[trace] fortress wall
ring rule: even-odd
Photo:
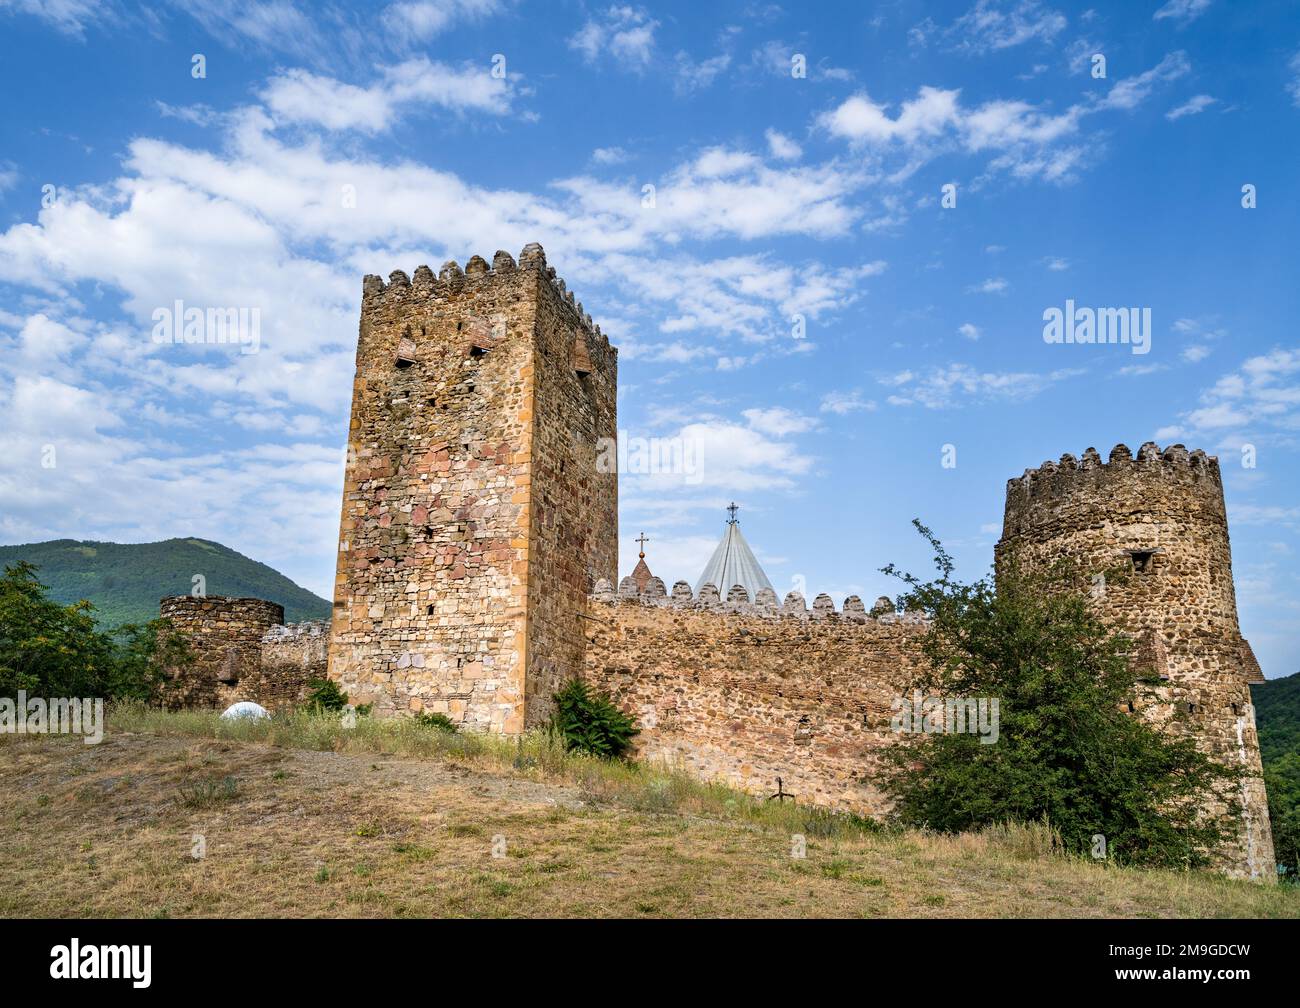
[[[162,689],[162,702],[169,707],[223,707],[251,696],[244,695],[260,678],[262,638],[271,627],[284,622],[284,610],[279,604],[259,599],[218,596],[186,596],[164,597],[160,603],[160,617],[169,620],[172,627],[189,645],[193,660],[187,669],[171,669]]]
[[[690,599],[688,586],[680,584],[673,599],[598,593],[589,600],[584,679],[611,695],[620,708],[636,716],[642,733],[636,738],[638,758],[667,762],[701,777],[764,796],[777,792],[777,780],[801,802],[876,816],[887,810],[886,799],[872,783],[878,753],[901,739],[890,727],[892,701],[907,690],[912,675],[924,663],[917,644],[925,624],[888,613],[874,618],[857,607],[837,613],[824,595],[811,613],[799,598],[779,610],[775,605]]]
[[[312,621],[295,624],[274,626],[263,636],[260,672],[256,687],[256,695],[249,698],[271,711],[292,709],[305,703],[311,690],[311,681],[326,678],[330,634],[328,621]]]

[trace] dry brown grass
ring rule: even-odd
[[[113,732],[97,747],[69,739],[4,737],[0,744],[0,872],[0,914],[7,916],[526,916],[1015,917],[1300,916],[1300,893],[1207,875],[1121,870],[1044,852],[1040,837],[996,830],[985,836],[938,837],[838,828],[808,831],[806,860],[791,858],[791,828],[806,812],[760,807],[720,789],[693,790],[674,775],[643,770],[509,769],[446,758],[273,747],[263,742],[174,734]],[[207,857],[191,857],[192,835],[206,837]],[[506,857],[492,857],[493,837],[505,837]]]

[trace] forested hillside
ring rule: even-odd
[[[1300,673],[1252,687],[1261,752],[1263,762],[1277,857],[1279,862],[1288,866],[1290,875],[1297,872],[1297,860],[1300,856]]]
[[[49,587],[49,597],[66,605],[84,598],[94,603],[96,619],[107,628],[127,622],[143,623],[158,616],[161,596],[191,593],[194,575],[203,575],[206,594],[256,597],[276,602],[285,607],[287,622],[330,618],[330,603],[296,584],[277,571],[216,542],[194,538],[135,544],[66,540],[0,547],[0,568],[24,559],[38,566],[38,579]]]

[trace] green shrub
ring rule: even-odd
[[[458,726],[447,715],[437,712],[430,713],[420,712],[414,715],[415,722],[422,726],[435,728],[453,734],[458,732]]]
[[[886,749],[881,785],[894,797],[894,816],[901,825],[952,833],[1001,829],[1008,844],[1028,850],[1064,848],[1068,853],[1089,855],[1095,835],[1105,836],[1108,855],[1120,864],[1170,868],[1204,868],[1230,832],[1228,821],[1201,813],[1209,795],[1219,794],[1231,810],[1240,773],[1200,753],[1191,739],[1167,735],[1126,711],[1126,702],[1146,689],[1127,660],[1131,644],[1097,616],[1077,572],[1063,569],[1028,575],[1009,556],[996,577],[965,584],[953,578],[954,563],[931,532],[917,521],[916,526],[934,549],[939,578],[926,582],[888,566],[884,571],[901,577],[908,587],[904,608],[930,617],[922,647],[929,664],[918,686],[935,696],[995,698],[1000,704],[998,733],[993,744],[969,733],[929,733]],[[1005,823],[1032,824],[1011,830]]]
[[[348,695],[340,689],[334,681],[326,678],[316,678],[309,681],[310,691],[307,698],[307,707],[315,709],[333,711],[342,711],[348,702]]]
[[[558,691],[553,698],[554,710],[549,726],[552,733],[562,741],[567,752],[586,752],[600,758],[622,758],[629,749],[632,739],[638,732],[633,718],[619,710],[606,695],[591,691],[584,681],[575,678]]]

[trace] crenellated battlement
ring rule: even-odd
[[[1006,482],[1004,540],[1026,530],[1066,521],[1066,514],[1074,515],[1076,521],[1085,522],[1085,517],[1147,509],[1164,501],[1163,510],[1173,506],[1184,512],[1215,521],[1226,521],[1223,509],[1223,489],[1218,459],[1199,449],[1190,451],[1182,444],[1172,444],[1162,451],[1155,442],[1146,442],[1135,455],[1124,443],[1114,446],[1105,462],[1094,448],[1088,448],[1079,459],[1069,452]]]
[[[697,596],[686,581],[676,581],[670,594],[661,579],[653,576],[639,593],[635,581],[629,576],[623,578],[616,591],[609,581],[600,580],[588,599],[602,603],[630,604],[687,611],[706,611],[723,615],[752,616],[769,618],[888,625],[900,623],[921,624],[926,622],[921,614],[897,613],[892,601],[882,595],[868,611],[859,595],[849,595],[838,610],[831,596],[824,593],[817,595],[810,609],[802,593],[793,590],[780,602],[772,589],[761,589],[752,600],[747,590],[741,585],[733,585],[724,597],[717,587],[709,583],[703,584]]]
[[[505,282],[514,283],[534,274],[561,304],[570,324],[583,330],[588,337],[589,349],[600,355],[617,356],[617,350],[552,266],[548,265],[542,245],[530,242],[521,252],[518,261],[504,250],[497,250],[490,264],[480,255],[471,256],[463,270],[456,260],[446,261],[436,274],[428,265],[420,265],[410,277],[403,270],[393,270],[386,283],[379,275],[366,275],[363,280],[363,314],[395,310],[408,311],[421,305],[436,305],[439,301],[456,300],[485,286]]]
[[[1150,472],[1162,467],[1172,475],[1221,481],[1217,457],[1210,456],[1200,449],[1189,451],[1183,444],[1171,444],[1162,451],[1155,442],[1145,442],[1135,456],[1126,444],[1118,444],[1110,451],[1107,462],[1103,462],[1097,449],[1090,447],[1078,459],[1071,453],[1064,453],[1058,461],[1045,461],[1039,467],[1025,470],[1023,475],[1009,479],[1007,485],[1009,495],[1015,489],[1031,495],[1036,487],[1053,478],[1077,474],[1096,473],[1098,479],[1110,476],[1124,476],[1137,472]]]

